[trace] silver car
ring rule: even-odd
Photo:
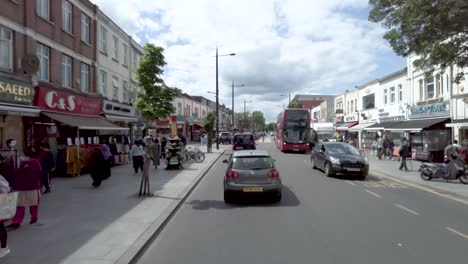
[[[262,193],[272,195],[275,202],[279,202],[281,199],[282,182],[278,171],[275,166],[274,161],[268,153],[268,152],[261,150],[245,150],[233,152],[228,161],[226,160],[222,161],[228,164],[224,178],[224,201],[227,203],[232,203],[234,194],[258,193]]]

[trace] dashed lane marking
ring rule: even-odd
[[[396,203],[394,203],[395,206],[410,213],[415,215],[419,215],[420,214],[406,207]]]
[[[466,239],[468,239],[468,235],[467,235],[452,228],[448,227],[445,228],[450,231],[451,231],[451,232],[460,236]]]
[[[383,197],[371,191],[367,190],[365,190],[366,192],[376,197],[381,198]]]

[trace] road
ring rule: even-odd
[[[243,203],[236,205],[226,205],[223,201],[222,185],[225,166],[220,160],[204,178],[143,256],[140,263],[180,264],[185,263],[207,264],[212,263],[321,263],[393,263],[466,263],[468,248],[468,209],[466,205],[391,181],[370,176],[365,182],[345,177],[326,178],[322,172],[311,168],[308,154],[283,154],[271,143],[260,143],[257,148],[268,150],[276,160],[284,185],[283,200],[280,204],[256,203]]]

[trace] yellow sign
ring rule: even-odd
[[[34,90],[32,86],[18,81],[4,78],[0,78],[0,97],[2,101],[10,103],[29,104],[33,104],[34,94]]]

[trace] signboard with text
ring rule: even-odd
[[[14,104],[31,105],[33,104],[34,96],[34,89],[32,84],[27,83],[18,81],[11,79],[0,77],[0,101]]]
[[[344,118],[344,122],[357,122],[359,121],[359,117],[358,114],[354,114],[350,115],[346,115]]]
[[[73,114],[90,115],[94,115],[96,116],[101,114],[102,104],[102,99],[89,97],[72,93],[57,90],[50,88],[40,86],[36,88],[36,97],[35,101],[37,106],[42,109],[45,110],[57,112]]]
[[[436,103],[434,104],[430,104],[418,106],[411,107],[409,111],[409,117],[410,119],[421,118],[434,117],[449,116],[450,114],[450,110],[449,103]]]

